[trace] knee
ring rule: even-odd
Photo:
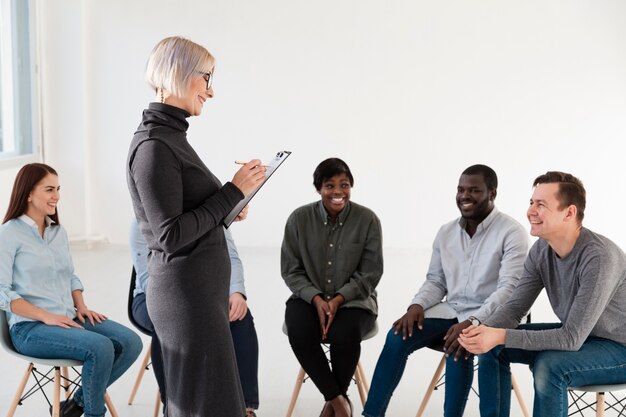
[[[91,361],[95,364],[98,364],[106,368],[110,368],[114,362],[115,354],[115,346],[112,340],[103,337],[95,343],[93,343],[86,347],[85,354],[85,362]]]
[[[549,391],[555,384],[559,385],[563,379],[557,362],[549,359],[551,355],[538,355],[532,366],[535,390],[538,393]]]
[[[407,347],[407,342],[403,339],[401,334],[395,334],[395,328],[391,328],[387,334],[385,344],[382,350],[386,353],[393,354],[408,354]],[[417,336],[414,333],[413,337]]]
[[[321,341],[321,335],[317,332],[305,327],[297,326],[291,326],[288,331],[288,338],[291,346],[297,346],[318,345]]]
[[[130,357],[136,359],[140,355],[143,348],[143,343],[140,337],[134,332],[129,329],[128,328],[129,334],[125,341],[123,348],[124,352]]]
[[[143,348],[143,344],[141,338],[132,330],[122,325],[118,325],[113,333],[109,335],[109,336],[114,348],[116,356],[124,356],[132,359],[133,361],[140,355]]]

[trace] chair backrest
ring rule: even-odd
[[[5,350],[10,353],[15,353],[16,351],[11,340],[10,335],[8,322],[5,311],[0,311],[0,342]]]
[[[131,275],[129,291],[127,306],[127,310],[128,318],[135,328],[145,335],[152,336],[152,332],[144,327],[135,320],[133,313],[133,308],[132,308],[134,296],[134,292],[136,284],[136,271],[133,265]]]

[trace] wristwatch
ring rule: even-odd
[[[479,326],[481,325],[481,321],[477,318],[473,316],[470,316],[468,319],[474,327],[475,326]]]

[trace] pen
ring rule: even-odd
[[[235,164],[244,165],[248,162],[237,160],[235,160]],[[266,165],[260,165],[260,166],[265,168],[268,166]]]

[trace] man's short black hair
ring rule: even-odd
[[[498,180],[497,175],[493,169],[485,165],[480,164],[476,164],[469,167],[465,169],[462,173],[462,175],[482,175],[484,179],[486,185],[489,190],[493,189],[497,189],[498,185]]]

